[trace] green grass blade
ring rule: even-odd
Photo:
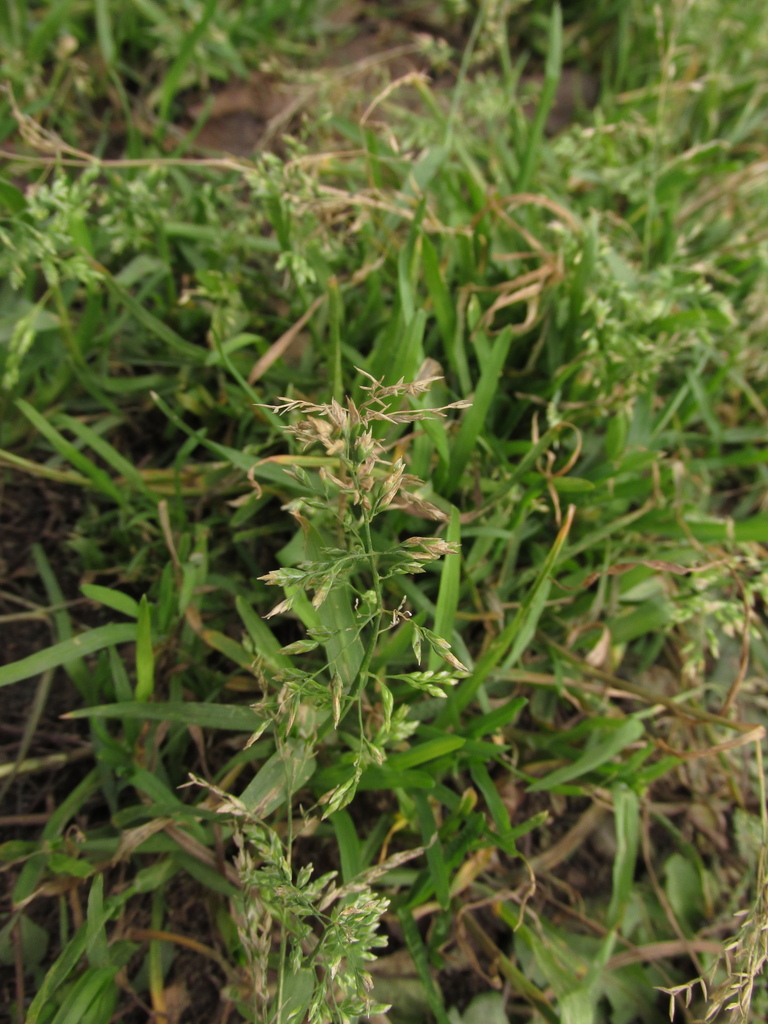
[[[159,118],[163,121],[167,121],[171,104],[180,86],[184,74],[194,53],[195,47],[205,32],[212,17],[216,10],[217,0],[208,0],[199,18],[192,29],[185,38],[175,60],[166,74],[160,89]]]
[[[111,67],[115,63],[116,49],[112,27],[110,8],[110,0],[94,0],[97,37],[102,56],[107,67]]]
[[[86,456],[67,440],[35,409],[21,398],[16,403],[19,409],[60,455],[87,477],[96,488],[121,507],[125,502],[125,496],[105,471],[98,467]]]
[[[344,317],[344,304],[337,280],[334,276],[329,279],[328,286],[328,327],[330,339],[330,354],[329,363],[332,384],[331,389],[332,397],[342,404],[344,400],[344,390],[342,366],[342,332]]]
[[[47,973],[30,1005],[26,1019],[25,1024],[37,1024],[43,1012],[51,1006],[51,999],[60,986],[64,983],[80,961],[86,947],[86,925],[83,924],[68,943]]]
[[[56,418],[57,423],[71,432],[86,444],[134,488],[145,495],[153,497],[142,476],[133,463],[120,454],[113,446],[94,430],[82,421],[68,415],[60,413]]]
[[[34,544],[31,549],[36,568],[44,585],[49,603],[57,609],[52,614],[56,629],[56,638],[59,643],[72,639],[73,635],[72,623],[63,592],[43,548],[38,544]],[[67,673],[81,694],[85,694],[88,689],[88,671],[84,662],[79,659],[67,664]]]
[[[126,307],[129,313],[152,335],[162,342],[172,352],[185,361],[195,364],[203,363],[209,354],[208,349],[187,342],[176,332],[137,301],[114,277],[104,270],[104,283],[115,299]]]
[[[630,744],[636,742],[645,732],[644,724],[638,718],[630,718],[614,729],[610,730],[603,740],[594,744],[572,763],[563,766],[528,787],[529,792],[543,791],[567,783],[588,773],[608,762]]]
[[[416,807],[417,815],[424,843],[427,847],[426,852],[427,864],[437,900],[443,909],[447,909],[450,905],[450,883],[448,867],[446,863],[438,836],[433,812],[426,794],[422,791],[415,791],[410,794]]]
[[[84,596],[97,603],[125,615],[130,618],[137,619],[139,615],[139,604],[131,597],[123,592],[99,585],[93,584],[82,584],[80,589]]]
[[[242,596],[238,595],[235,602],[238,613],[259,655],[274,669],[290,669],[294,666],[289,656],[279,653],[282,646],[263,619],[256,613],[252,607]]]
[[[102,968],[108,966],[108,946],[103,917],[104,895],[104,875],[100,873],[94,877],[88,898],[86,925],[86,954],[91,968]]]
[[[613,789],[616,843],[616,854],[613,865],[613,885],[611,899],[607,914],[607,925],[612,928],[620,925],[623,912],[632,894],[635,870],[639,845],[640,829],[640,815],[639,798],[635,792],[623,785],[615,785]]]
[[[502,835],[511,833],[511,824],[508,811],[485,766],[474,762],[470,767],[470,775],[485,799],[486,804],[498,831]]]
[[[562,47],[563,43],[562,12],[559,3],[555,3],[551,11],[548,50],[545,67],[544,85],[534,119],[529,131],[526,149],[517,186],[518,192],[526,192],[530,187],[539,159],[546,122],[555,99],[562,69]]]
[[[431,740],[414,746],[411,750],[401,753],[391,754],[387,760],[387,767],[394,771],[400,771],[420,765],[456,751],[462,748],[466,742],[461,736],[446,735],[440,738]]]
[[[137,701],[147,701],[152,697],[154,690],[154,653],[152,641],[151,609],[145,594],[139,604],[139,611],[137,623],[136,660],[136,682],[135,695]]]
[[[88,486],[88,478],[72,471],[62,470],[37,463],[11,452],[0,448],[0,465],[10,466],[31,476],[77,486]]]
[[[442,561],[440,585],[438,593],[434,623],[434,633],[451,643],[454,629],[454,623],[459,601],[461,558],[461,550],[444,556]],[[461,527],[459,510],[454,506],[451,510],[450,521],[444,539],[450,543],[461,544]],[[444,663],[435,651],[431,649],[428,664],[430,670],[436,670]]]
[[[435,247],[427,235],[423,234],[421,240],[422,249],[421,254],[424,277],[432,303],[433,310],[443,342],[443,348],[450,362],[456,327],[456,317],[455,308],[442,272]],[[458,368],[452,367],[455,373]]]
[[[194,725],[232,731],[253,732],[262,725],[263,719],[247,706],[176,701],[158,702],[122,702],[70,711],[63,718],[120,718]]]
[[[489,713],[472,719],[462,731],[462,735],[470,739],[476,739],[481,736],[488,735],[510,724],[528,702],[527,698],[519,697],[508,701],[500,707]]]
[[[341,860],[342,879],[345,884],[349,883],[359,875],[363,869],[362,854],[362,848],[352,817],[346,810],[342,809],[330,816],[330,821],[334,829]]]
[[[575,509],[570,505],[564,524],[538,573],[536,581],[522,603],[517,613],[479,659],[470,676],[462,681],[456,690],[448,695],[445,709],[438,719],[438,724],[444,725],[461,711],[467,707],[491,671],[503,660],[508,670],[522,654],[533,636],[551,587],[551,577],[569,532]]]
[[[472,406],[466,411],[457,437],[452,450],[449,471],[449,478],[455,489],[459,484],[461,477],[485,422],[492,401],[498,390],[500,377],[507,358],[513,335],[511,327],[507,327],[498,336],[491,350],[489,358],[483,364],[480,378],[477,385]]]
[[[411,910],[402,907],[398,912],[398,917],[406,943],[423,986],[428,1005],[438,1024],[451,1024],[446,1013],[441,995],[433,980],[427,954]]]
[[[69,8],[73,5],[71,0],[57,0],[43,8],[46,13],[27,41],[26,49],[29,59],[36,61],[42,60],[48,46],[57,36],[69,13]]]
[[[315,772],[316,760],[312,755],[310,745],[302,741],[292,739],[280,745],[279,749],[266,761],[255,777],[241,793],[239,799],[258,817],[266,817],[288,800],[290,796],[307,783]]]
[[[109,646],[132,642],[136,640],[136,624],[111,624],[90,630],[5,666],[0,667],[0,687],[37,675],[50,669],[54,669],[90,655]]]

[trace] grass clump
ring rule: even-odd
[[[5,650],[2,792],[8,922],[0,931],[0,984],[13,1021],[102,1024],[112,1020],[301,1022],[394,1020],[649,1024],[675,1019],[749,1021],[763,1013],[765,807],[763,777],[766,570],[765,175],[761,7],[713,1],[654,9],[642,4],[511,4],[395,6],[377,21],[322,4],[34,5],[16,2],[4,13],[8,87],[2,97],[0,386]],[[231,125],[226,153],[204,144],[206,122]],[[555,122],[577,73],[586,99]],[[351,47],[341,69],[329,61],[330,42]],[[257,133],[245,156],[231,123]]]

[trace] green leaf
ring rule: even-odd
[[[552,106],[555,101],[561,73],[563,40],[562,13],[560,5],[556,2],[551,9],[547,59],[546,57],[544,83],[538,106],[528,134],[527,146],[523,158],[520,174],[517,183],[517,192],[525,192],[530,188],[540,155],[546,123]]]
[[[611,760],[626,747],[640,738],[645,732],[643,723],[637,718],[629,718],[616,728],[609,731],[602,740],[592,741],[595,736],[591,737],[589,749],[573,762],[556,770],[528,787],[528,792],[547,790],[571,781],[590,772]]]
[[[85,861],[58,851],[53,851],[48,858],[48,866],[52,873],[70,875],[77,878],[84,879],[91,877],[94,873],[94,869],[93,865]]]
[[[141,474],[132,462],[123,456],[103,437],[93,429],[80,420],[60,412],[56,417],[56,423],[71,432],[89,447],[101,458],[119,475],[136,490],[152,499],[156,500]]]
[[[537,579],[525,598],[516,614],[477,662],[469,678],[462,681],[457,689],[448,696],[447,707],[438,718],[438,725],[444,725],[469,704],[492,670],[504,659],[504,668],[508,670],[521,657],[532,638],[549,594],[552,582],[551,577],[568,534],[573,508],[571,505],[568,518],[558,534],[553,545],[538,572]]]
[[[52,1024],[81,1024],[83,1018],[108,987],[114,984],[113,980],[117,972],[117,967],[88,969],[75,983],[53,1019]]]
[[[254,663],[254,657],[238,642],[217,630],[205,629],[200,632],[200,636],[208,646],[222,653],[241,668],[249,669]]]
[[[411,795],[416,807],[417,815],[424,843],[427,847],[426,856],[429,872],[437,899],[443,909],[447,909],[450,905],[450,883],[448,867],[445,861],[442,846],[437,836],[437,828],[431,806],[425,794],[421,791],[415,791]]]
[[[301,968],[296,973],[286,972],[284,987],[284,1001],[282,1005],[279,1019],[292,1023],[305,1020],[305,1015],[313,996],[317,980],[313,969]]]
[[[161,341],[172,352],[186,361],[196,364],[204,362],[209,350],[202,346],[194,345],[184,340],[180,335],[161,320],[156,317],[143,305],[139,302],[105,269],[101,267],[105,285],[115,298],[120,302],[143,327]]]
[[[594,1024],[595,1016],[595,1001],[591,993],[583,988],[579,988],[562,997],[560,1001],[561,1020],[562,1024]]]
[[[665,884],[665,892],[677,919],[686,935],[692,936],[704,917],[705,898],[699,872],[691,861],[679,853],[673,853],[664,864]]]
[[[453,553],[445,555],[442,561],[440,581],[434,623],[434,633],[450,642],[453,634],[455,618],[459,600],[461,561],[461,549]],[[449,524],[444,539],[450,543],[461,544],[461,527],[459,509],[452,506]],[[434,649],[429,652],[428,668],[434,671],[443,664],[440,656]]]
[[[424,276],[442,338],[444,349],[450,353],[453,346],[456,322],[455,308],[441,270],[436,249],[427,234],[423,233],[421,237],[421,257]]]
[[[342,809],[330,816],[330,820],[335,832],[337,844],[341,861],[342,878],[344,883],[348,884],[359,875],[363,868],[361,851],[362,847],[352,818],[348,812]]]
[[[595,489],[595,484],[588,479],[570,476],[553,477],[552,482],[555,489],[558,493],[584,493]]]
[[[125,504],[125,496],[107,473],[96,465],[85,455],[61,435],[43,415],[22,399],[16,399],[16,405],[59,454],[91,481],[92,485],[120,506]]]
[[[132,623],[104,625],[78,635],[11,664],[0,667],[0,687],[8,685],[83,658],[107,647],[135,641],[136,637],[136,625]]]
[[[20,933],[21,943],[21,953],[26,972],[36,971],[46,955],[49,944],[49,936],[48,931],[24,914],[14,914],[9,916],[5,924],[0,929],[0,964],[6,967],[13,966],[17,955],[16,950],[17,937]]]
[[[623,784],[618,784],[612,788],[617,849],[613,865],[613,885],[611,899],[607,914],[607,923],[610,928],[618,927],[621,923],[621,916],[633,892],[634,875],[639,845],[640,827],[640,815],[639,800],[636,793]]]
[[[297,601],[294,607],[298,614],[303,617],[305,626],[315,629],[318,623],[332,634],[323,644],[329,664],[335,667],[343,682],[345,692],[349,692],[356,679],[363,660],[364,650],[352,605],[349,588],[345,586],[337,586],[332,588],[319,610],[311,609],[313,616],[309,616],[309,601]],[[306,556],[313,561],[325,560],[324,548],[329,546],[316,528],[311,525],[306,536]],[[312,623],[311,618],[318,620]]]
[[[511,824],[508,811],[501,798],[484,764],[474,763],[470,765],[470,773],[473,780],[483,795],[496,827],[500,834],[508,835],[511,831]]]
[[[508,1024],[509,1020],[505,1011],[505,996],[500,992],[483,992],[473,998],[470,1004],[461,1016],[461,1024]]]
[[[486,714],[470,720],[461,733],[468,739],[474,739],[494,732],[511,723],[522,709],[528,702],[527,698],[520,697],[511,699],[493,711]]]
[[[435,785],[434,778],[426,772],[409,770],[390,770],[386,765],[382,766],[372,765],[363,772],[357,788],[361,791],[377,791],[397,789],[432,789]]]
[[[499,334],[487,359],[483,361],[480,378],[477,384],[472,405],[466,412],[462,420],[461,427],[452,447],[449,470],[449,478],[452,490],[459,486],[461,477],[483,427],[492,402],[497,392],[501,373],[506,362],[513,335],[512,327],[506,327]]]
[[[281,646],[269,627],[244,598],[238,595],[235,602],[238,613],[259,656],[263,658],[272,667],[278,669],[289,669],[293,667],[289,657],[281,653]]]
[[[136,719],[150,721],[166,721],[182,724],[233,731],[254,732],[263,724],[263,719],[247,706],[190,702],[140,702],[123,702],[75,710],[66,714],[63,718],[115,718]]]
[[[9,182],[4,177],[0,179],[0,205],[14,214],[22,213],[27,207],[27,202],[22,192],[16,186]]]
[[[86,955],[92,968],[108,967],[109,954],[106,930],[104,919],[104,875],[100,873],[95,876],[89,893],[86,923]]]
[[[167,121],[171,103],[182,82],[182,78],[193,56],[195,48],[205,32],[211,19],[216,11],[217,0],[207,0],[204,8],[198,15],[191,30],[186,36],[172,65],[165,75],[160,89],[159,116],[161,121]]]
[[[109,0],[95,0],[95,12],[97,36],[103,60],[107,67],[111,67],[115,60],[116,50],[114,38],[112,31],[111,19],[109,7]]]
[[[388,757],[386,765],[391,771],[402,771],[435,759],[460,749],[466,742],[463,737],[452,735],[447,735],[441,738],[432,740],[422,743],[403,753],[392,754]]]
[[[410,909],[402,906],[397,913],[405,941],[424,988],[429,1007],[438,1024],[450,1024],[443,1004],[442,997],[433,980],[429,965],[428,956],[412,913]]]
[[[139,604],[130,596],[114,589],[94,584],[82,584],[80,589],[84,596],[91,600],[134,619],[139,617]]]
[[[288,739],[265,763],[254,778],[240,795],[239,799],[258,817],[266,817],[284,803],[313,776],[316,766],[316,761],[311,752],[311,746],[303,741]]]
[[[152,641],[151,610],[146,594],[141,596],[137,626],[136,663],[136,677],[135,696],[137,701],[149,701],[154,692],[154,653]]]

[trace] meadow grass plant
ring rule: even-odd
[[[765,860],[768,843],[762,755],[767,710],[766,320],[768,177],[765,149],[767,27],[758,0],[651,3],[445,2],[380,10],[308,0],[281,2],[11,0],[0,12],[0,474],[3,656],[0,790],[6,921],[0,928],[0,990],[12,1024],[356,1022],[612,1024],[756,1020],[765,1018]],[[245,157],[200,144],[228,102],[256,135]],[[597,105],[572,102],[563,128],[564,83],[591,82]]]

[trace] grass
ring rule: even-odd
[[[378,1021],[388,1003],[392,1021],[654,1024],[667,1020],[749,1021],[765,1016],[765,853],[768,843],[762,758],[766,665],[766,209],[764,17],[757,0],[651,4],[435,3],[415,18],[396,4],[368,25],[370,50],[337,68],[326,58],[361,34],[346,8],[317,3],[13,3],[0,12],[6,88],[0,99],[0,485],[3,510],[4,756],[0,769],[7,921],[0,930],[0,985],[13,1024],[106,1024],[111,1021]],[[217,91],[257,70],[290,99],[280,114],[258,117],[262,141],[243,158],[199,145]],[[600,95],[594,111],[576,107],[562,131],[548,130],[564,71],[593,76]]]

